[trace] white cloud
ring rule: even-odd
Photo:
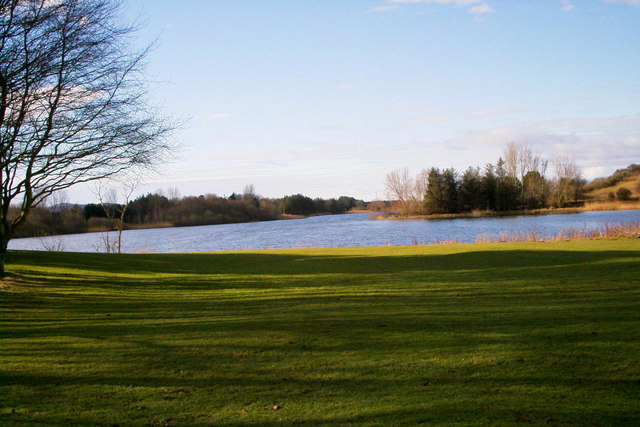
[[[601,166],[597,166],[595,167],[589,167],[584,169],[583,172],[584,177],[588,179],[593,179],[599,177],[601,177],[607,175],[605,171],[605,168]]]
[[[562,11],[566,12],[570,12],[574,10],[575,10],[575,5],[572,4],[572,0],[561,0],[561,7]]]
[[[210,120],[217,120],[235,116],[231,113],[212,113],[205,116]]]
[[[482,147],[493,147],[497,150],[501,150],[507,142],[527,143],[541,150],[546,158],[550,159],[559,154],[572,155],[591,177],[600,176],[603,171],[610,171],[627,165],[636,159],[640,150],[640,114],[635,116],[568,118],[557,119],[515,126],[507,126],[477,131],[470,131],[459,137],[446,141],[446,146],[454,150],[475,151]]]
[[[491,13],[495,11],[490,7],[490,6],[485,3],[483,3],[483,4],[475,6],[469,9],[469,13],[480,14]]]
[[[400,7],[397,5],[386,5],[384,6],[377,6],[372,8],[367,11],[370,13],[376,13],[385,12],[397,9]]]
[[[388,0],[389,3],[411,4],[422,3],[427,3],[448,4],[462,6],[480,3],[483,1],[481,0]]]
[[[387,2],[395,5],[402,4],[434,4],[447,5],[459,7],[470,6],[469,13],[482,14],[494,12],[494,10],[483,0],[387,0]]]
[[[291,145],[275,147],[265,144],[258,150],[244,150],[242,144],[228,143],[232,151],[193,154],[174,168],[165,170],[154,186],[179,186],[184,194],[203,194],[207,192],[230,194],[250,183],[256,184],[260,193],[274,197],[302,192],[313,197],[333,197],[344,193],[367,199],[373,199],[384,194],[383,177],[389,170],[406,165],[414,171],[431,166],[464,168],[496,161],[508,141],[527,143],[540,150],[546,159],[551,159],[560,154],[572,155],[583,168],[585,177],[590,178],[606,175],[637,160],[640,149],[640,114],[614,117],[570,117],[485,129],[460,132],[456,137],[427,135],[412,138],[410,134],[395,136],[392,144],[384,140],[356,144],[337,141],[329,134],[326,139],[303,140]],[[485,110],[477,109],[459,115],[480,118],[506,113],[507,110]]]
[[[627,132],[640,132],[640,114],[633,116],[599,117],[593,117],[577,118],[573,117],[550,120],[539,123],[548,128],[564,132],[606,132],[620,134]]]
[[[616,3],[629,5],[634,6],[640,6],[640,0],[602,0],[606,3]]]
[[[439,105],[401,105],[403,106],[399,106],[391,108],[390,107],[390,111],[427,111],[437,109],[443,107]]]
[[[450,115],[430,116],[419,119],[420,122],[427,123],[441,123],[455,121],[459,121],[479,119],[492,117],[520,112],[522,110],[474,110],[458,115]]]

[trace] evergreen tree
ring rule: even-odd
[[[482,186],[480,173],[480,169],[477,167],[470,167],[463,173],[459,187],[459,210],[465,212],[484,208],[481,204],[481,190]]]
[[[497,189],[498,179],[495,172],[495,168],[493,164],[487,164],[484,169],[484,175],[482,176],[481,197],[481,202],[485,210],[497,210]]]
[[[496,180],[496,210],[501,211],[514,210],[518,208],[520,192],[521,190],[518,180],[514,178],[507,173],[506,164],[502,158],[499,158],[495,168]]]
[[[442,175],[442,190],[443,208],[445,213],[454,213],[458,212],[458,203],[459,193],[458,188],[459,186],[457,174],[453,168],[443,170]]]
[[[428,171],[427,187],[425,192],[424,201],[424,207],[427,214],[437,214],[446,212],[443,194],[443,181],[442,174],[438,168],[431,167]]]

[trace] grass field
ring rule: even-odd
[[[203,254],[121,255],[11,252],[7,263],[12,276],[2,283],[0,337],[0,425],[350,425],[490,425],[640,425],[640,239],[538,243],[521,243],[269,251]]]

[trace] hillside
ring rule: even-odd
[[[632,192],[632,198],[636,198],[640,197],[640,192],[638,191],[640,188],[640,173],[634,173],[616,184],[611,186],[593,190],[587,193],[588,197],[595,201],[604,201],[609,200],[609,193],[616,193],[620,188],[624,187],[628,189]]]
[[[595,201],[606,201],[611,200],[609,194],[611,193],[615,194],[621,188],[626,188],[632,192],[631,199],[638,199],[640,196],[640,165],[632,164],[624,168],[616,170],[613,174],[608,177],[601,178],[597,178],[590,182],[585,187],[585,194],[586,198]]]

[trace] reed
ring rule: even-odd
[[[454,239],[449,239],[447,240],[437,240],[432,244],[441,245],[454,244],[458,244],[462,243],[458,240]]]
[[[640,201],[624,201],[615,200],[611,201],[601,201],[587,202],[580,210],[587,211],[600,211],[623,210],[640,210]]]
[[[605,224],[599,227],[591,228],[584,227],[580,228],[565,229],[554,235],[546,235],[537,231],[519,232],[508,232],[504,231],[494,235],[483,234],[478,236],[473,242],[478,243],[518,242],[566,241],[588,239],[608,239],[631,238],[640,238],[640,221],[614,224]]]

